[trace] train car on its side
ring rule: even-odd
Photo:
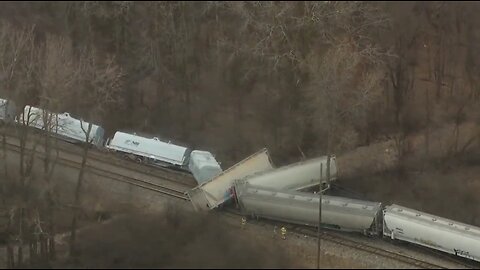
[[[480,261],[480,228],[422,212],[393,204],[385,207],[383,211],[383,235],[392,239],[396,239],[424,246],[430,248],[470,259]]]
[[[327,183],[327,156],[317,158],[299,162],[278,168],[262,172],[243,178],[251,184],[256,186],[281,190],[294,190],[298,191],[304,189],[316,186],[320,184],[320,179],[321,177],[323,186]],[[330,181],[336,180],[337,170],[335,157],[333,156],[330,160]],[[322,170],[322,176],[319,175]]]
[[[252,174],[273,168],[269,154],[267,149],[263,149],[258,152],[246,158],[218,175],[212,179],[188,191],[188,195],[193,206],[196,211],[208,210],[215,209],[231,199],[233,194],[232,191],[233,181]]]
[[[318,194],[299,192],[287,190],[280,190],[255,186],[243,180],[238,180],[234,182],[236,198],[237,202],[243,214],[255,218],[263,218],[296,224],[308,226],[318,227],[319,221],[319,206],[320,198]],[[357,200],[340,197],[322,195],[322,212],[321,219],[322,227],[343,231],[358,232],[368,235],[377,235],[381,228],[381,222],[382,208],[381,203],[375,202]]]
[[[211,153],[206,151],[195,150],[191,152],[189,160],[189,169],[192,174],[198,183],[201,184],[219,175],[222,171],[220,165],[215,158]]]

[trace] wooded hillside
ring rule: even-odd
[[[110,134],[117,130],[133,130],[152,134],[194,147],[213,151],[226,167],[264,146],[269,148],[277,165],[301,159],[301,150],[308,158],[329,152],[337,154],[390,137],[416,133],[424,134],[427,139],[436,127],[477,120],[478,114],[480,47],[478,30],[480,5],[476,3],[416,2],[393,3],[365,2],[118,2],[4,2],[0,4],[1,28],[2,95],[24,103],[70,112],[105,126]]]
[[[12,99],[20,107],[27,104],[57,112],[69,112],[74,116],[105,127],[109,137],[117,130],[144,133],[197,149],[213,152],[224,169],[264,147],[269,149],[277,166],[327,154],[337,155],[338,181],[331,186],[366,200],[399,204],[480,227],[480,180],[480,84],[480,4],[465,2],[217,2],[100,2],[0,2],[0,98]],[[69,254],[77,256],[75,234],[81,222],[82,187],[89,149],[85,144],[75,192],[64,196],[72,196],[71,202],[60,201],[53,174],[59,153],[57,143],[48,132],[40,134],[16,125],[15,129],[19,140],[18,168],[7,164],[6,129],[0,127],[3,136],[0,172],[0,216],[4,219],[0,242],[6,243],[7,267],[22,266],[25,261],[23,245],[28,244],[32,262],[39,258],[50,264],[57,255],[55,235],[67,229],[64,221],[71,218]],[[45,152],[40,173],[33,173],[34,151],[28,152],[27,141],[36,135],[32,150],[41,144]],[[95,243],[85,246],[95,253]],[[93,209],[94,216],[105,211]],[[38,242],[41,254],[36,254]]]

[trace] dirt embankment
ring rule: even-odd
[[[135,214],[120,218],[107,224],[83,231],[78,238],[78,246],[79,252],[76,260],[70,260],[59,263],[53,267],[80,268],[239,268],[283,268],[291,266],[291,261],[283,250],[278,247],[259,242],[235,230],[214,216],[181,210],[177,207],[171,206],[164,213],[150,214]]]
[[[480,217],[475,213],[480,213],[480,198],[477,194],[480,190],[480,153],[479,140],[480,128],[476,123],[463,123],[457,129],[454,124],[431,130],[428,145],[428,153],[425,134],[421,134],[407,137],[404,142],[404,156],[400,159],[398,143],[393,139],[388,141],[360,148],[337,158],[337,163],[339,178],[338,184],[359,193],[364,199],[380,201],[387,203],[397,203],[423,211],[471,224],[480,226]]]
[[[480,128],[478,124],[470,122],[457,126],[452,124],[439,128],[430,130],[428,142],[427,142],[425,133],[408,136],[403,139],[395,138],[374,144],[357,148],[353,151],[337,157],[338,178],[348,178],[378,173],[398,168],[404,162],[411,167],[416,167],[415,164],[426,162],[433,160],[447,158],[475,150],[479,150]]]

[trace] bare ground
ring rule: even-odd
[[[350,189],[359,194],[363,199],[379,201],[386,203],[395,203],[474,225],[480,226],[480,218],[473,214],[480,212],[480,198],[477,194],[480,190],[480,165],[479,128],[477,124],[471,122],[462,124],[456,129],[456,125],[447,125],[430,131],[428,151],[424,133],[406,137],[404,144],[406,150],[403,159],[399,159],[399,149],[395,140],[391,140],[359,148],[337,158],[337,165],[340,179],[337,184]]]

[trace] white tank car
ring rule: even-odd
[[[307,193],[287,190],[280,191],[275,189],[255,186],[243,180],[238,180],[234,182],[237,201],[243,214],[252,216],[309,226],[318,226],[319,208],[319,203],[320,199],[318,194]],[[382,208],[381,203],[367,201],[363,201],[340,197],[322,195],[322,227],[345,231],[360,232],[367,235],[378,235],[381,231],[381,222]]]
[[[88,127],[90,123],[73,117],[67,112],[61,114],[57,114],[58,120],[58,129],[56,130],[57,134],[58,134],[72,140],[74,142],[85,142],[87,138]],[[92,144],[98,147],[103,147],[104,142],[104,138],[105,130],[100,126],[96,125],[92,123],[91,129],[88,137],[88,141]]]
[[[321,165],[322,167],[322,183],[326,183],[327,169],[327,156],[317,158],[295,163],[279,168],[249,176],[244,179],[256,186],[276,189],[281,190],[299,190],[315,186],[320,184],[320,177]],[[330,164],[330,181],[335,180],[337,175],[336,160],[334,156],[332,156]]]
[[[48,130],[56,136],[73,143],[85,143],[89,122],[82,121],[73,117],[71,117],[69,113],[54,113],[38,108],[26,105],[22,114],[17,119],[17,123],[24,124],[42,130]],[[89,135],[89,142],[98,147],[102,147],[104,140],[104,129],[98,125],[92,124],[92,125]],[[47,117],[46,122],[43,116]]]
[[[23,125],[23,124],[32,127],[39,129],[45,130],[43,116],[45,112],[42,109],[34,107],[27,105],[26,107],[25,105],[23,112],[16,118],[16,122]],[[52,121],[50,124],[52,124],[47,129],[51,130],[53,125],[54,125]]]
[[[0,99],[0,121],[4,122],[5,123],[10,123],[14,122],[17,111],[16,110],[16,106],[14,102],[10,100],[2,99]]]
[[[475,260],[480,262],[480,228],[465,224],[455,221],[421,212],[394,204],[386,207],[383,212],[383,235],[391,238],[413,243],[459,256]]]
[[[219,164],[215,158],[211,153],[206,151],[195,150],[191,152],[189,160],[189,169],[192,174],[196,180],[199,184],[203,183],[211,179],[220,174],[222,170]]]
[[[232,198],[232,191],[233,181],[254,173],[268,170],[273,168],[269,154],[267,149],[263,149],[241,161],[210,180],[201,184],[188,192],[188,195],[196,211],[214,209]]]
[[[151,163],[159,165],[170,164],[182,167],[187,165],[190,149],[167,142],[163,142],[156,137],[148,138],[123,132],[117,131],[112,139],[108,141],[105,147],[108,149],[138,156]]]

